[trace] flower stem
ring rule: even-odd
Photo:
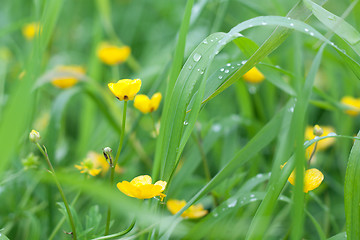
[[[158,134],[157,135],[156,124],[153,114],[154,113],[150,113],[150,114],[152,121],[153,125],[152,123],[153,127],[153,129],[155,138],[157,138]]]
[[[68,203],[63,190],[57,177],[55,173],[55,171],[51,163],[49,158],[45,147],[44,146],[45,150],[38,144],[40,143],[36,143],[36,144],[38,148],[45,158],[49,166],[50,170],[50,172],[52,175],[59,191],[65,206],[69,219],[70,224],[72,229],[72,235],[74,240],[78,239],[77,238],[76,230],[72,214]]]
[[[125,133],[126,114],[127,106],[127,101],[124,101],[123,115],[121,132],[120,137],[120,139],[118,149],[114,160],[113,165],[111,169],[110,176],[110,183],[112,187],[114,180],[114,176],[115,170],[122,147]],[[107,218],[105,230],[105,235],[108,235],[109,231],[111,214],[111,209],[110,205],[109,205],[107,213]]]

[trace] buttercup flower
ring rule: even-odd
[[[182,216],[180,217],[194,219],[203,217],[204,216],[208,213],[208,211],[204,209],[202,204],[195,204],[197,205],[192,205],[180,215]],[[182,200],[176,200],[170,199],[172,200],[168,200],[166,204],[168,209],[171,213],[175,215],[178,212],[186,205],[186,201]]]
[[[152,178],[148,175],[142,175],[135,178],[130,182],[126,181],[119,182],[116,187],[122,192],[128,196],[140,199],[147,199],[152,198],[156,196],[160,196],[160,198],[162,198],[166,196],[166,195],[162,193],[165,189],[167,183],[164,181],[158,181],[154,184],[152,184]]]
[[[83,67],[79,66],[58,66],[55,70],[55,71],[64,76],[60,77],[53,78],[52,80],[52,84],[57,87],[60,88],[67,88],[71,87],[77,83],[78,81],[78,77],[74,76],[75,75],[81,76],[85,74],[85,70]]]
[[[91,151],[87,154],[87,159],[89,159],[91,160],[93,164],[93,168],[100,169],[101,169],[101,174],[104,175],[108,172],[109,168],[109,163],[105,160],[104,156],[95,152]],[[123,171],[124,170],[117,165],[114,170],[118,173],[122,173]]]
[[[345,113],[351,116],[358,116],[356,115],[360,114],[360,99],[351,97],[352,96],[346,96],[342,98],[341,101],[342,104],[349,108],[348,110],[345,110]]]
[[[241,77],[245,78],[243,79],[246,81],[250,83],[258,83],[262,82],[265,78],[265,76],[255,67],[254,67],[251,69]]]
[[[90,175],[94,176],[98,175],[101,171],[101,168],[96,168],[94,163],[92,159],[88,158],[86,158],[79,164],[81,165],[75,165],[75,166],[79,171],[80,169],[80,173],[90,174]]]
[[[150,100],[148,96],[141,94],[137,95],[135,98],[134,103],[134,107],[141,111],[141,112],[145,114],[151,112],[156,111],[158,108],[162,97],[161,93],[155,93]]]
[[[333,144],[334,144],[335,140],[334,138],[327,138],[317,142],[317,151],[325,150],[327,148]],[[307,126],[305,130],[305,140],[311,140],[315,138],[314,129],[314,127],[308,126]],[[334,128],[330,126],[319,126],[323,131],[323,133],[319,136],[326,136],[330,133],[335,132]],[[306,153],[309,158],[310,156],[313,151],[315,144],[316,143],[314,143],[306,149]]]
[[[102,43],[98,49],[97,54],[101,61],[109,65],[113,65],[122,63],[126,61],[129,56],[131,52],[131,48],[127,46],[119,47],[115,45],[112,45],[108,43]]]
[[[141,80],[139,79],[133,79],[135,80],[127,79],[124,79],[120,80],[116,83],[109,83],[108,86],[111,91],[120,101],[125,100],[125,101],[129,100],[133,100],[135,96],[138,92],[140,90],[141,84]]]
[[[29,40],[32,40],[36,34],[38,34],[39,31],[41,31],[40,26],[41,25],[37,22],[34,22],[27,24],[22,28],[22,32],[25,38]]]
[[[313,168],[305,171],[304,178],[304,187],[303,191],[306,193],[319,187],[322,182],[324,178],[324,176],[322,173],[322,172],[315,168]],[[289,177],[288,180],[291,184],[295,186],[295,171],[293,171]],[[286,164],[286,163],[281,166],[282,169]]]

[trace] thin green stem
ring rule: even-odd
[[[77,238],[76,230],[72,214],[68,203],[63,190],[57,177],[55,173],[55,171],[51,163],[45,148],[45,150],[38,144],[40,143],[36,143],[36,144],[38,148],[45,158],[48,164],[50,169],[50,173],[51,173],[54,179],[61,196],[65,206],[69,219],[70,224],[72,229],[72,235],[74,240],[78,239]]]
[[[120,139],[118,149],[114,160],[113,165],[111,169],[110,176],[110,183],[112,187],[114,180],[114,176],[115,170],[121,151],[123,143],[125,132],[126,115],[127,105],[127,101],[124,101],[123,115],[121,132],[120,137]],[[110,226],[111,212],[111,206],[109,205],[107,213],[107,218],[105,230],[105,235],[108,235]]]
[[[155,135],[155,139],[158,135],[156,128],[156,124],[152,111],[150,114],[152,121],[153,125],[152,123],[153,127],[153,130]]]
[[[92,239],[93,240],[102,240],[115,238],[120,237],[126,234],[132,230],[136,222],[136,220],[134,219],[129,227],[123,231],[120,232],[115,234],[105,236]]]

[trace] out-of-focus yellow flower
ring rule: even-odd
[[[105,160],[104,156],[93,151],[90,151],[87,155],[87,159],[90,159],[93,163],[93,167],[96,168],[100,168],[101,170],[101,174],[104,175],[108,172],[109,168],[110,167],[108,162]],[[117,165],[114,170],[118,173],[122,173],[123,171],[123,169]]]
[[[349,108],[348,110],[345,110],[345,113],[351,116],[358,116],[356,115],[360,114],[360,99],[351,97],[352,96],[346,96],[342,98],[341,101],[342,104]]]
[[[147,199],[152,198],[156,196],[160,196],[161,199],[166,196],[166,195],[162,193],[165,189],[167,183],[164,181],[158,181],[154,184],[152,184],[152,178],[148,175],[142,175],[135,178],[130,182],[126,181],[119,182],[117,185],[118,189],[122,192],[128,196],[140,199]]]
[[[192,205],[180,215],[182,216],[180,217],[193,219],[200,218],[206,215],[209,212],[206,210],[204,210],[204,208],[202,204],[195,204],[197,205]],[[172,200],[168,200],[166,204],[169,211],[174,215],[178,212],[186,205],[186,201],[182,200],[176,200],[170,199]]]
[[[33,22],[28,24],[27,24],[22,28],[22,32],[24,37],[29,40],[32,40],[36,34],[37,34],[42,30],[39,22]]]
[[[71,66],[60,66],[56,67],[55,71],[64,76],[58,77],[56,77],[52,79],[52,84],[57,87],[60,88],[67,88],[71,87],[77,83],[79,78],[74,75],[82,76],[85,74],[85,70],[83,67],[79,66],[73,66],[69,65]]]
[[[248,71],[248,72],[243,75],[244,80],[250,83],[258,83],[262,82],[265,78],[265,76],[255,67],[254,67]]]
[[[313,168],[305,171],[304,180],[304,187],[303,191],[306,193],[309,191],[313,190],[320,186],[324,178],[324,176],[322,173],[322,172],[315,168]],[[288,180],[291,184],[295,186],[295,171],[293,171],[289,177]],[[281,166],[281,170],[286,164],[286,163],[282,165]]]
[[[80,169],[80,173],[90,174],[90,175],[94,176],[98,175],[101,171],[101,168],[96,168],[94,163],[92,159],[86,158],[79,164],[81,165],[75,165],[75,166],[79,171]]]
[[[327,148],[333,144],[334,144],[335,140],[334,138],[327,138],[317,142],[317,151],[325,150]],[[311,140],[315,138],[314,132],[314,128],[310,126],[307,126],[305,130],[305,139],[306,141]],[[319,136],[326,136],[330,133],[335,132],[334,128],[330,126],[319,126],[323,131],[322,135]],[[315,143],[314,143],[306,149],[306,154],[309,158],[314,149]]]
[[[138,92],[140,90],[141,84],[141,80],[139,79],[133,79],[135,80],[127,79],[124,79],[120,80],[116,83],[109,83],[108,86],[111,91],[120,101],[125,100],[125,101],[129,100],[133,100],[135,96]]]
[[[119,47],[115,45],[112,45],[108,43],[102,43],[98,49],[97,54],[100,60],[105,63],[109,65],[121,64],[127,60],[131,52],[131,51],[130,47],[126,46]]]
[[[156,111],[158,108],[162,97],[161,93],[155,93],[150,100],[148,96],[141,94],[137,95],[135,98],[134,103],[134,107],[141,111],[141,112],[145,114],[151,112]]]

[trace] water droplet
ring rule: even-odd
[[[251,25],[250,23],[249,27],[253,27],[252,23]]]
[[[224,68],[222,68],[219,70],[223,72],[224,70]]]
[[[334,132],[330,132],[327,136],[336,136],[338,135]]]
[[[229,64],[226,64],[226,66],[231,66],[231,63],[227,63]]]
[[[245,201],[240,201],[240,204],[243,204],[244,202]]]
[[[234,69],[236,67],[232,66],[231,69]]]
[[[277,65],[274,67],[280,69],[280,67],[281,66]]]
[[[309,32],[309,29],[305,28],[304,30],[305,32]]]
[[[290,23],[290,26],[293,27],[294,27],[294,23]]]
[[[188,69],[190,69],[188,70],[192,69],[192,65],[189,65]]]
[[[223,211],[224,211],[227,209],[225,208],[220,209]]]
[[[309,36],[314,36],[314,33],[312,32],[308,33],[311,35]]]
[[[221,80],[223,77],[224,76],[221,76],[217,77]]]
[[[291,20],[291,18],[289,17],[286,18],[289,20]]]
[[[229,202],[228,207],[231,208],[235,207],[237,203],[237,199],[232,200],[230,202],[228,201]]]
[[[218,37],[215,37],[215,40],[218,40]]]
[[[204,71],[200,71],[201,76],[203,73],[204,75]]]
[[[336,46],[335,45],[332,41],[331,44],[332,46]]]
[[[197,70],[199,73],[201,69],[198,68]]]
[[[257,200],[256,198],[253,198],[248,201],[253,202]]]
[[[248,61],[246,60],[244,60],[240,63],[243,64],[244,64]]]
[[[218,214],[214,212],[213,215],[215,217],[219,216],[218,215]]]
[[[263,25],[267,25],[267,23],[265,22],[260,23]]]
[[[229,70],[227,69],[223,72],[228,73],[229,73]]]
[[[193,59],[196,63],[197,62],[201,59],[202,56],[200,54],[196,53],[193,55]]]
[[[256,86],[251,85],[251,86],[248,87],[249,92],[250,94],[254,94],[258,91],[257,90]]]
[[[252,194],[251,193],[250,198],[254,198],[255,196],[256,195]]]
[[[258,178],[260,178],[264,175],[260,173],[255,176]]]
[[[206,39],[202,42],[205,44],[208,44],[207,40]]]
[[[210,42],[213,42],[215,40],[211,39]]]
[[[219,132],[221,129],[221,125],[219,124],[214,124],[211,129],[212,129],[213,132]]]
[[[328,19],[331,20],[336,20],[335,16],[328,16]]]
[[[218,49],[215,53],[215,55],[219,54],[219,50]]]
[[[184,121],[184,123],[183,123],[186,127],[189,123],[186,121]]]
[[[240,66],[242,64],[238,63],[237,66]]]

